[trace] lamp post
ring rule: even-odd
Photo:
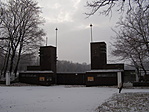
[[[57,85],[57,62],[58,58],[57,53],[58,49],[57,46],[58,48],[57,43],[57,34],[58,28],[55,29],[56,33],[56,69],[55,67],[56,71],[55,78],[55,82]]]
[[[92,32],[92,26],[94,25],[90,24],[91,32],[91,43],[93,41]]]
[[[57,34],[58,28],[54,29],[56,30],[56,49],[57,47]]]
[[[46,36],[46,47],[47,45],[48,38]]]

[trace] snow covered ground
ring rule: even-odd
[[[111,87],[83,87],[75,86],[77,87],[71,86],[51,86],[47,87],[39,86],[27,86],[15,87],[11,87],[1,86],[0,89],[0,112],[95,112],[99,105],[101,104],[115,93],[119,93],[118,92],[117,88]],[[149,89],[124,89],[123,88],[122,93],[131,92],[149,92]]]
[[[101,105],[98,108],[98,112],[149,112],[149,92],[139,92],[131,93],[133,92],[129,92],[127,93],[115,94],[105,102]]]

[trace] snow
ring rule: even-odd
[[[22,71],[24,72],[19,72],[22,73],[53,73],[53,71]]]
[[[101,69],[103,70],[93,70],[87,71],[87,73],[91,73],[96,72],[94,73],[102,72],[100,73],[107,72],[105,73],[110,72],[123,72],[125,70],[121,69],[105,69],[107,70]]]
[[[117,88],[111,87],[95,87],[69,86],[50,86],[46,87],[40,86],[29,86],[13,87],[1,86],[0,89],[0,112],[95,112],[99,105],[103,103],[104,102],[114,94],[118,92]],[[131,92],[149,92],[149,89],[124,89],[123,88],[122,93]]]
[[[114,94],[114,95],[101,105],[99,106],[97,110],[99,111],[97,112],[149,112],[149,92],[136,92],[134,93],[130,92],[128,93]]]

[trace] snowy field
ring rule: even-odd
[[[39,86],[31,86],[11,87],[1,86],[0,89],[0,112],[96,112],[98,107],[114,94],[117,93],[118,95],[118,91],[117,88],[111,87],[93,87],[65,86],[51,86],[47,87]],[[149,89],[124,89],[123,88],[122,93],[127,93],[127,92],[131,93],[140,92],[149,92]]]

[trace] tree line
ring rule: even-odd
[[[57,65],[57,72],[85,72],[90,70],[90,64],[84,63],[74,63],[71,61],[62,60],[58,60]]]

